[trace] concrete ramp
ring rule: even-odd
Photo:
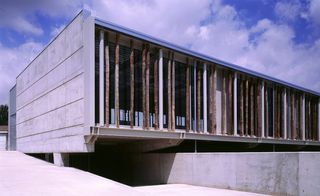
[[[41,160],[32,157],[19,152],[9,151],[0,151],[0,195],[15,195],[19,196],[28,195],[43,195],[47,196],[54,195],[54,196],[61,195],[73,195],[77,196],[82,195],[145,195],[145,194],[133,188],[108,179],[97,176],[87,172],[72,168],[64,167],[59,167]]]

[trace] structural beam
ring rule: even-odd
[[[173,132],[175,129],[175,63],[174,54],[172,51],[172,58],[171,56],[172,60],[172,102],[171,100],[172,108],[171,106],[172,110],[172,119],[171,117],[172,123],[171,128]]]
[[[163,130],[163,51],[161,48],[159,51],[159,129],[162,130]]]
[[[317,121],[318,127],[318,141],[320,141],[320,98],[318,98],[318,109],[317,113],[318,117]]]
[[[284,132],[283,137],[285,139],[287,139],[287,122],[286,124],[287,120],[286,121],[287,117],[287,95],[286,88],[284,88],[283,93],[283,128],[284,126],[283,134]]]
[[[116,37],[115,57],[115,123],[117,128],[119,127],[120,121],[119,117],[120,117],[119,100],[119,34],[117,34]]]
[[[226,76],[225,71],[222,70],[222,90],[221,95],[222,93],[221,109],[221,133],[222,135],[226,134]]]
[[[133,40],[130,40],[130,127],[133,128],[134,124],[134,118],[135,120],[134,113],[134,55]]]
[[[208,133],[207,124],[207,66],[205,62],[203,65],[203,129],[204,133]]]
[[[196,97],[197,93],[197,82],[196,77],[197,79],[197,74],[196,70],[197,64],[196,60],[194,60],[193,73],[193,78],[194,94],[193,98],[194,104],[194,109],[193,107],[194,115],[193,128],[194,132],[197,132],[197,95]]]
[[[239,110],[240,108],[239,114],[240,112],[239,116],[240,132],[240,136],[243,136],[244,131],[243,122],[243,82],[241,78],[240,79],[240,103]]]
[[[171,97],[172,99],[171,94],[171,53],[169,50],[168,55],[168,107],[167,114],[168,112],[167,120],[167,124],[168,130],[172,131],[171,130],[172,121],[171,119],[172,115],[172,111],[171,106],[172,106],[171,101]]]
[[[267,83],[265,83],[265,88],[264,86],[265,90],[265,101],[264,99],[265,103],[265,109],[264,107],[265,111],[265,137],[268,137],[269,135],[269,110],[268,105],[269,107],[268,89]]]
[[[100,126],[104,126],[105,125],[104,120],[104,108],[105,110],[104,103],[104,65],[104,31],[102,30],[100,30],[100,34],[99,51],[99,122]]]
[[[197,70],[197,96],[196,94],[197,98],[197,111],[196,109],[197,113],[197,131],[200,132],[200,124],[201,126],[200,120],[201,104],[200,93],[201,95],[201,70],[199,67]]]
[[[264,103],[265,99],[264,101],[265,95],[264,97],[265,89],[264,91],[265,87],[265,82],[263,81],[261,81],[261,91],[260,89],[261,95],[261,105],[260,103],[261,109],[261,137],[265,137],[265,116],[264,118],[265,113],[264,111],[265,109],[265,105]]]
[[[262,100],[261,97],[261,81],[258,80],[257,83],[257,119],[258,117],[257,122],[257,126],[258,124],[256,135],[257,137],[261,137],[262,124],[262,120],[261,109],[262,108],[261,101]]]
[[[146,106],[145,107],[146,114],[145,115],[145,123],[146,129],[149,129],[149,123],[150,105],[150,95],[149,91],[150,87],[150,47],[148,43],[147,45],[146,60],[145,75],[146,73],[145,80],[145,97],[146,95],[145,102]]]
[[[110,98],[109,94],[110,88],[110,68],[109,51],[109,36],[107,31],[106,35],[105,42],[106,47],[105,45],[105,123],[106,127],[109,127],[109,122],[110,118],[109,111],[109,102]]]
[[[158,59],[158,54],[159,53],[155,52],[156,56],[154,62],[154,95],[154,126],[155,130],[158,130],[159,128],[159,98],[158,94],[159,90],[159,85],[158,68],[158,64],[159,66]]]
[[[245,80],[245,108],[244,106],[245,110],[245,116],[244,114],[245,120],[245,135],[248,136],[249,134],[249,82],[247,78]]]
[[[234,104],[233,111],[233,127],[234,135],[237,135],[237,74],[235,71],[233,81],[233,106]]]
[[[232,96],[233,98],[232,91],[232,74],[231,72],[227,75],[229,76],[228,85],[228,134],[231,135],[233,134],[233,130],[232,125],[233,125],[232,118],[233,111],[232,110]]]
[[[254,117],[254,81],[255,80],[251,79],[250,86],[250,134],[252,138],[254,136],[254,132],[255,128],[254,123],[255,118]]]
[[[186,61],[186,131],[189,132],[190,130],[190,125],[191,127],[190,121],[190,117],[191,113],[190,109],[191,105],[190,107],[191,99],[190,101],[191,96],[190,89],[190,73],[189,58],[187,58]]]
[[[142,53],[142,104],[143,120],[143,129],[147,128],[146,127],[146,96],[146,76],[145,72],[146,70],[146,52],[147,54],[146,44],[143,44]]]
[[[291,139],[295,139],[295,138],[294,131],[295,133],[294,126],[295,126],[294,119],[294,93],[292,90],[290,94],[291,98]]]

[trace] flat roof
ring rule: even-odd
[[[105,20],[95,17],[95,24],[99,25],[105,28],[133,37],[143,40],[147,41],[156,45],[158,45],[184,54],[213,63],[218,64],[230,69],[247,74],[273,82],[278,83],[282,85],[312,94],[320,97],[320,93],[313,90],[309,89],[287,82],[267,75],[245,68],[241,66],[226,62],[216,58],[197,52],[175,44],[154,37],[137,31]]]

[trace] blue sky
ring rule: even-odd
[[[272,0],[189,0],[107,0],[85,1],[77,0],[69,1],[33,0],[26,1],[22,0],[2,0],[0,6],[0,104],[6,104],[8,100],[8,90],[14,85],[15,77],[63,28],[83,7],[91,11],[95,15],[105,20],[120,24],[154,36],[189,48],[196,51],[267,74],[280,79],[320,92],[320,0],[282,0],[278,1]]]

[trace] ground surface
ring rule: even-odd
[[[0,151],[0,195],[11,195],[15,196],[34,195],[32,196],[43,195],[47,196],[54,195],[54,196],[61,195],[116,195],[143,195],[156,195],[167,196],[172,195],[176,196],[183,195],[193,195],[197,194],[202,196],[217,195],[250,195],[260,195],[258,194],[228,190],[177,184],[152,186],[134,187],[127,186],[122,184],[81,170],[65,167],[59,167],[41,160],[25,155],[19,152],[12,152]]]

